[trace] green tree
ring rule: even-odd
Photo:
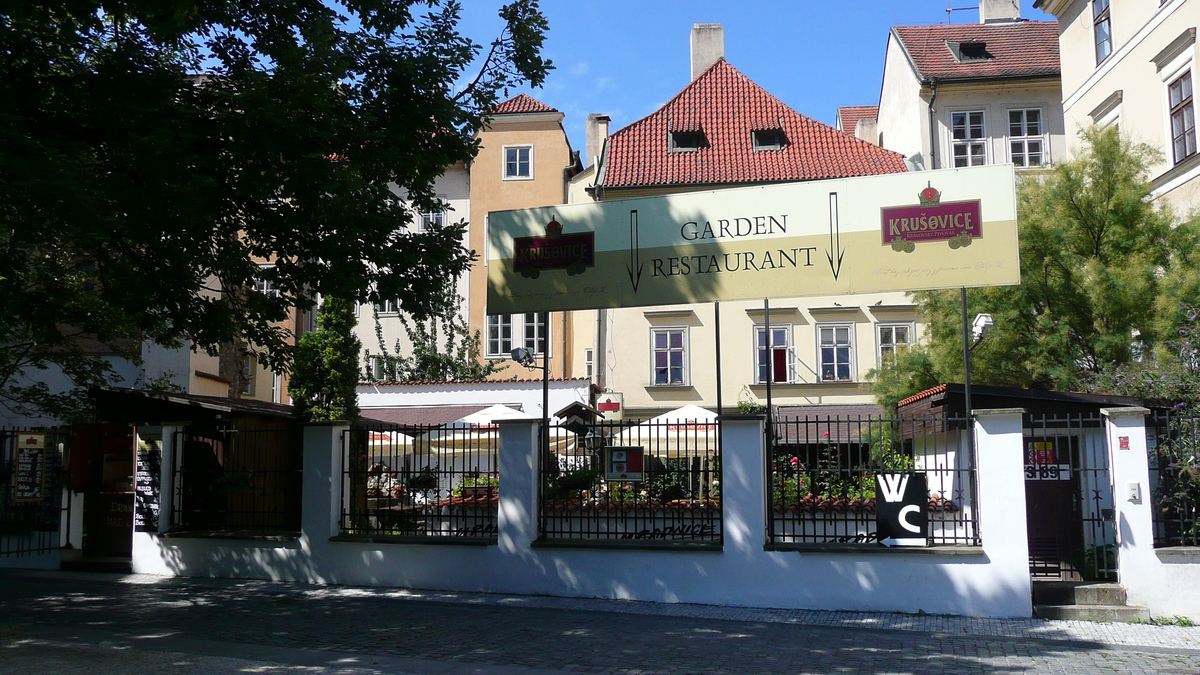
[[[356,322],[353,309],[354,303],[334,297],[326,297],[318,313],[318,326],[316,330],[304,334],[298,342],[289,388],[296,414],[305,422],[332,421],[357,421],[360,416],[356,392],[359,370],[358,357],[361,350],[361,344],[354,332]]]
[[[1114,129],[1083,131],[1084,148],[1077,156],[1052,168],[1046,176],[1025,176],[1018,183],[1018,210],[1022,284],[1015,286],[969,289],[968,314],[991,313],[995,324],[972,351],[972,382],[980,384],[1048,389],[1078,390],[1088,375],[1114,364],[1126,364],[1153,351],[1179,326],[1178,299],[1198,290],[1195,267],[1200,231],[1196,218],[1178,223],[1164,203],[1152,201],[1147,169],[1160,158],[1154,149],[1122,139]],[[963,381],[960,295],[958,291],[932,291],[913,294],[929,325],[925,344],[910,351],[905,360],[918,367],[916,374],[901,367],[887,367],[873,373],[880,400],[894,402],[935,382]]]
[[[459,246],[463,223],[415,232],[414,214],[435,209],[433,182],[446,166],[472,159],[478,148],[474,136],[503,92],[521,82],[540,85],[551,65],[539,55],[547,26],[536,0],[514,0],[499,11],[507,26],[487,51],[459,32],[460,4],[451,0],[284,0],[266,3],[255,0],[54,0],[6,4],[0,11],[0,244],[0,404],[15,409],[70,407],[72,401],[36,384],[40,370],[62,370],[79,386],[106,381],[113,373],[94,353],[119,351],[135,357],[141,339],[214,350],[221,344],[243,339],[269,367],[287,369],[292,337],[281,322],[293,306],[310,309],[319,295],[359,300],[402,298],[405,312],[427,316],[445,283],[466,269],[472,254]]]
[[[376,380],[371,363],[377,359],[382,361],[383,380],[395,382],[448,382],[481,380],[506,368],[493,361],[481,360],[481,333],[477,330],[472,332],[458,310],[463,298],[451,291],[445,295],[446,300],[432,316],[422,320],[400,313],[399,319],[408,337],[411,347],[406,355],[401,341],[397,340],[392,351],[385,344],[377,311],[375,315],[375,329],[380,355],[372,355],[369,350],[365,354],[365,375],[368,380]]]

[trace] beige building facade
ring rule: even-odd
[[[1119,127],[1120,133],[1133,141],[1146,143],[1161,151],[1163,159],[1150,169],[1155,196],[1167,200],[1181,217],[1195,211],[1200,204],[1200,156],[1197,152],[1193,90],[1198,59],[1196,33],[1200,18],[1200,3],[1195,0],[1165,0],[1161,2],[1136,2],[1132,0],[1040,0],[1034,5],[1058,18],[1062,67],[1062,101],[1068,130],[1094,125]],[[1073,134],[1068,137],[1068,147],[1074,149],[1081,141]]]

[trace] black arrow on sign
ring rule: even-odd
[[[840,244],[840,232],[838,216],[838,201],[836,192],[830,192],[830,247],[827,251],[827,257],[833,273],[835,280],[838,279],[845,251]],[[837,257],[834,257],[835,252]]]
[[[644,266],[640,261],[638,222],[637,210],[630,210],[630,262],[626,265],[628,274],[635,294],[637,291]]]

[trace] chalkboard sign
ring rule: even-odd
[[[135,530],[139,532],[159,532],[159,523],[161,468],[161,451],[157,441],[138,443],[135,487],[134,522]]]
[[[30,447],[18,446],[15,467],[15,489],[14,502],[39,502],[45,500],[45,449],[41,447]]]

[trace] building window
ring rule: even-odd
[[[822,382],[853,382],[853,324],[818,325],[818,370]]]
[[[375,304],[376,312],[381,315],[388,314],[398,314],[400,310],[400,304],[398,300],[381,300]]]
[[[892,355],[905,352],[912,343],[913,328],[911,323],[901,324],[878,324],[877,330],[878,358],[880,363]]]
[[[1196,133],[1195,126],[1191,76],[1189,71],[1169,84],[1168,89],[1170,112],[1170,120],[1173,150],[1174,162],[1178,163],[1196,153]]]
[[[1023,167],[1041,166],[1044,162],[1044,144],[1040,109],[1025,109],[1021,110],[1009,110],[1009,129],[1010,159],[1016,166]]]
[[[585,350],[585,377],[590,380],[593,378],[594,372],[594,349],[589,348]]]
[[[504,146],[504,164],[503,177],[507,180],[532,179],[532,162],[533,146],[529,145],[522,146]]]
[[[769,376],[772,383],[784,383],[794,381],[792,358],[791,331],[789,327],[783,326],[772,326],[769,332],[771,342],[769,352],[767,344],[768,331],[763,326],[755,326],[756,372],[756,383],[766,383]]]
[[[244,395],[255,396],[256,373],[258,369],[256,356],[248,353],[242,361],[241,383],[242,387],[241,393]]]
[[[371,376],[374,381],[380,382],[390,379],[387,359],[382,356],[372,356],[370,362]]]
[[[951,112],[952,143],[954,166],[959,167],[980,166],[986,163],[986,147],[984,137],[984,111],[979,111]]]
[[[259,267],[259,273],[255,274],[252,285],[254,291],[268,297],[279,298],[281,295],[280,291],[273,280],[266,278],[267,270],[273,269],[273,265],[263,265]]]
[[[676,131],[670,132],[670,141],[669,152],[683,152],[698,151],[703,143],[703,135],[701,131],[696,130],[694,131]]]
[[[756,151],[779,150],[783,148],[785,144],[785,137],[782,129],[767,129],[753,131],[753,149]]]
[[[1094,0],[1093,7],[1094,38],[1097,64],[1105,60],[1112,53],[1112,43],[1109,0]]]
[[[651,330],[653,374],[652,384],[657,385],[687,385],[687,328],[655,328]]]
[[[426,232],[433,228],[441,228],[445,223],[445,210],[438,210],[420,213],[418,220],[418,232]]]
[[[540,357],[548,353],[548,325],[542,312],[532,312],[523,314],[488,315],[486,326],[486,356],[493,358],[508,358],[515,346],[520,346],[531,351],[534,355]]]

